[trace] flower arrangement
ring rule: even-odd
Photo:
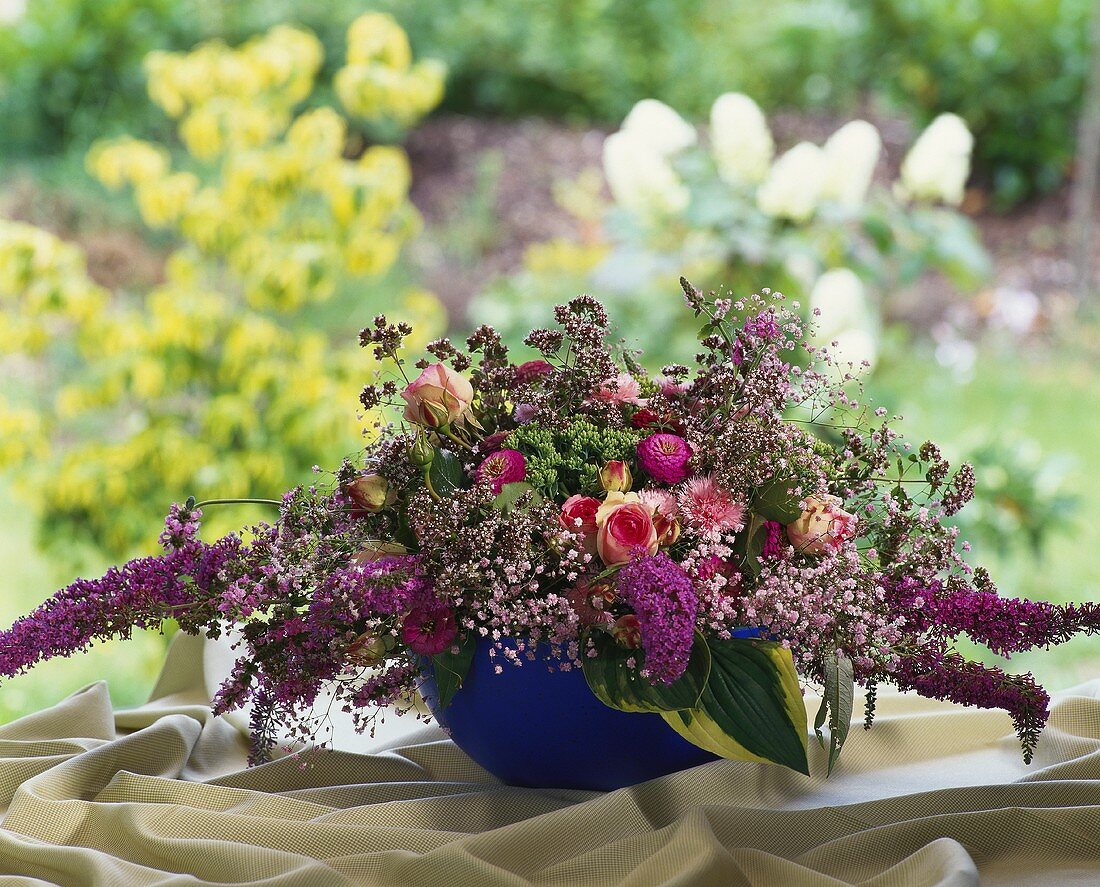
[[[495,670],[542,667],[541,649],[559,671],[581,669],[593,694],[613,709],[657,714],[685,738],[718,756],[777,762],[806,773],[808,725],[800,684],[819,683],[825,691],[814,725],[821,742],[828,724],[830,770],[849,732],[856,683],[866,687],[866,724],[870,726],[880,683],[932,697],[1009,712],[1029,761],[1047,717],[1048,696],[1033,679],[968,660],[954,648],[961,633],[1003,655],[1097,631],[1100,608],[1002,599],[985,569],[970,567],[951,519],[973,495],[973,472],[965,463],[954,471],[934,444],[909,445],[884,410],[863,404],[854,373],[813,342],[795,306],[772,292],[736,299],[705,295],[682,280],[689,309],[703,324],[693,365],[671,364],[653,378],[612,334],[605,308],[586,295],[555,309],[556,327],[531,331],[525,344],[538,355],[515,363],[493,328],[480,327],[461,349],[445,338],[430,343],[413,379],[402,347],[413,329],[378,316],[360,341],[397,372],[364,387],[360,402],[380,423],[377,437],[322,485],[293,489],[281,499],[279,520],[209,543],[198,537],[203,502],[172,506],[162,538],[164,554],[134,560],[96,580],[79,580],[0,635],[0,675],[14,675],[49,657],[71,655],[95,641],[175,619],[184,631],[216,637],[233,627],[242,653],[213,703],[219,714],[250,704],[255,761],[287,738],[325,742],[326,688],[364,730],[388,707],[408,711],[425,670],[432,670],[442,708],[462,686],[477,642],[488,642]]]

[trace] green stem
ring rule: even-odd
[[[254,498],[226,498],[224,499],[211,499],[196,503],[192,507],[198,509],[211,505],[244,504],[252,504],[273,505],[279,507],[283,504],[281,500]]]

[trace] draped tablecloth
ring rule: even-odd
[[[813,779],[770,765],[722,761],[610,794],[519,789],[500,785],[471,762],[435,726],[413,724],[351,751],[325,751],[245,770],[246,744],[239,725],[209,713],[210,680],[221,665],[207,643],[181,634],[174,641],[150,702],[137,710],[113,711],[105,685],[95,683],[55,706],[0,728],[0,802],[6,809],[0,834],[0,885],[348,885],[686,885],[929,887],[933,885],[1100,885],[1100,679],[1058,695],[1034,764],[1025,768],[1006,714],[965,709],[904,695],[880,696],[876,724],[868,733],[854,727],[837,772],[824,779],[824,756],[811,741]],[[617,748],[593,748],[593,755],[615,755]]]

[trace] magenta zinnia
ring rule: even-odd
[[[688,476],[692,451],[686,440],[677,435],[662,432],[651,435],[637,444],[637,459],[643,470],[658,482],[670,485],[680,482]]]

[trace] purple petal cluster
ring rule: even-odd
[[[1032,674],[1008,675],[999,669],[967,660],[960,654],[933,647],[902,657],[893,678],[899,689],[912,690],[925,697],[949,701],[962,705],[991,709],[1002,709],[1009,713],[1022,746],[1025,763],[1030,763],[1041,732],[1049,716],[1049,694],[1034,681]]]
[[[973,640],[986,646],[994,653],[1004,656],[1036,648],[1062,643],[1078,633],[1096,633],[1100,628],[1100,606],[1094,603],[1060,605],[1044,601],[1002,598],[994,592],[966,587],[948,590],[939,581],[925,582],[911,578],[887,584],[891,609],[905,613],[909,629],[918,632],[930,632],[950,638],[963,631]]]
[[[694,639],[694,630],[699,601],[690,578],[667,554],[659,553],[653,556],[635,559],[621,569],[618,578],[618,593],[635,612],[641,627],[642,645],[645,655],[645,671],[651,682],[671,683],[681,676],[687,667]]]
[[[23,672],[45,659],[70,656],[87,648],[92,642],[117,637],[128,638],[134,628],[158,627],[165,618],[176,616],[184,622],[199,590],[238,554],[239,541],[231,536],[212,546],[197,541],[199,512],[185,513],[177,505],[168,516],[162,540],[167,549],[165,554],[134,559],[123,566],[111,569],[99,579],[78,579],[0,635],[0,676],[10,677]]]

